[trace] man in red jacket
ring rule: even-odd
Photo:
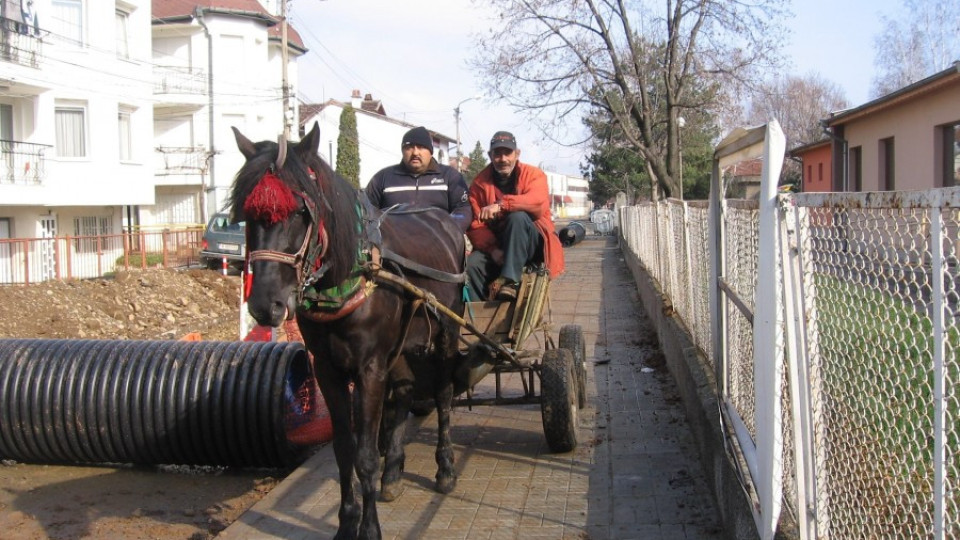
[[[471,302],[486,299],[509,300],[516,298],[518,285],[525,265],[544,262],[552,280],[564,271],[562,246],[555,232],[550,209],[549,192],[546,175],[539,168],[519,162],[520,151],[512,134],[505,131],[498,131],[492,136],[489,153],[491,163],[478,174],[471,184],[469,198],[474,217],[466,234],[474,247],[467,261],[468,287]]]

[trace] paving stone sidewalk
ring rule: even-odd
[[[565,251],[568,271],[551,285],[550,313],[555,333],[564,324],[577,323],[583,328],[587,349],[587,406],[581,410],[578,449],[566,454],[549,454],[544,437],[539,404],[456,408],[451,418],[458,482],[455,492],[445,496],[434,492],[436,424],[433,414],[410,423],[403,493],[394,502],[377,504],[385,539],[551,539],[630,540],[719,539],[723,537],[675,384],[666,368],[653,331],[641,308],[633,281],[613,237],[590,237]],[[332,538],[337,528],[339,489],[332,447],[322,449],[216,538],[220,539]],[[476,392],[493,394],[494,377],[490,375],[479,384]],[[518,376],[504,378],[506,391],[521,384]]]

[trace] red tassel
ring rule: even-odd
[[[287,185],[277,176],[271,172],[267,172],[245,201],[243,209],[246,214],[255,219],[265,221],[270,225],[286,219],[297,209],[297,204],[293,193]]]

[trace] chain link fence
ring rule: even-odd
[[[762,224],[757,201],[727,199],[720,206],[719,258],[723,270],[711,284],[708,204],[673,200],[621,208],[623,246],[635,254],[681,320],[711,371],[718,373],[724,407],[735,412],[747,437],[736,441],[741,448],[755,444],[763,455],[760,418],[769,411],[779,411],[772,436],[780,478],[763,477],[756,466],[743,471],[748,493],[780,490],[784,512],[796,521],[802,538],[960,538],[960,353],[960,187],[917,192],[786,194],[776,198],[778,250],[763,253],[759,238]],[[765,302],[775,306],[776,339],[768,350],[754,350],[757,309]],[[782,362],[784,367],[766,382],[758,376],[758,362]],[[718,313],[710,312],[709,292],[713,286],[727,293]],[[759,283],[778,279],[775,295],[757,295]],[[714,341],[711,329],[720,316],[723,337]],[[718,370],[711,363],[723,359]],[[711,350],[718,342],[723,351]]]

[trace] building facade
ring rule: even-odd
[[[152,149],[153,112],[151,78],[150,1],[34,0],[28,11],[14,8],[21,3],[3,1],[0,48],[0,197],[0,238],[36,238],[60,235],[86,235],[119,232],[124,219],[124,208],[154,204]],[[10,253],[9,246],[0,253],[0,268]]]
[[[251,140],[275,140],[282,131],[285,117],[290,123],[292,139],[297,137],[294,121],[298,114],[296,61],[306,50],[294,28],[287,27],[287,55],[282,51],[282,23],[256,0],[229,0],[186,2],[153,1],[152,52],[154,102],[153,111],[153,164],[155,168],[156,202],[152,207],[139,209],[143,223],[171,224],[202,223],[213,213],[223,210],[233,178],[243,163],[231,128],[235,127]],[[283,77],[283,59],[287,62],[286,93]]]

